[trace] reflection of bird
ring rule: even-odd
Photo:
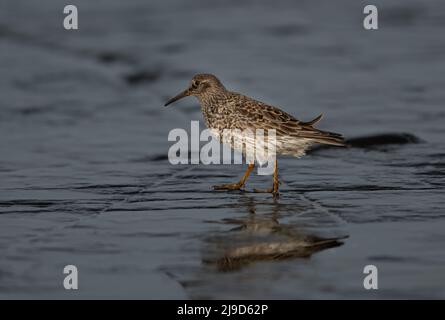
[[[319,229],[316,233],[310,226],[322,221],[327,222],[326,218],[318,212],[314,214],[310,203],[303,205],[294,202],[288,203],[279,202],[275,199],[259,203],[252,197],[241,195],[238,202],[233,205],[243,216],[239,218],[223,218],[222,223],[237,226],[229,230],[225,230],[206,237],[202,260],[204,264],[214,266],[219,271],[224,272],[238,270],[253,263],[264,261],[279,261],[298,258],[308,259],[317,252],[343,245],[343,240],[349,237],[342,230],[338,229],[336,224],[329,224],[328,228]],[[289,216],[300,216],[300,218],[289,220]]]
[[[212,245],[203,259],[204,263],[216,266],[218,270],[224,272],[237,270],[252,263],[262,261],[277,261],[298,258],[310,258],[313,254],[326,249],[341,246],[344,240],[348,236],[322,237],[311,234],[304,230],[303,225],[289,224],[282,224],[279,222],[280,212],[280,207],[275,205],[272,210],[271,215],[258,215],[254,204],[247,203],[248,207],[249,217],[241,219],[232,219],[224,220],[225,223],[235,224],[239,226],[228,231],[207,239],[208,243]]]
[[[206,125],[217,135],[221,137],[224,129],[237,129],[241,131],[248,129],[254,132],[258,129],[268,130],[275,129],[276,139],[275,151],[279,154],[290,155],[299,157],[305,154],[305,150],[313,144],[318,143],[344,146],[342,135],[317,129],[313,126],[320,121],[322,114],[308,122],[302,122],[277,108],[234,92],[228,91],[214,75],[208,74],[199,74],[194,76],[188,88],[168,101],[165,106],[187,96],[196,96],[200,103]],[[247,178],[254,167],[254,162],[251,162],[242,178],[237,183],[220,185],[213,188],[220,190],[238,190],[243,187]],[[273,187],[264,191],[278,194],[278,182],[277,162],[274,161],[274,172]],[[245,152],[247,146],[243,145],[240,151]],[[244,143],[250,143],[246,139]]]
[[[209,263],[214,263],[222,271],[229,271],[236,270],[244,266],[257,261],[263,261],[282,260],[296,258],[309,258],[315,253],[326,249],[340,246],[343,244],[340,240],[344,238],[331,238],[325,239],[310,235],[301,235],[298,238],[296,234],[294,239],[287,239],[282,241],[255,243],[241,245],[237,247],[228,249],[223,256],[215,261],[203,261]]]

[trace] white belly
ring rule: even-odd
[[[254,133],[248,130],[228,130],[210,129],[211,134],[225,145],[244,155],[248,164],[254,161],[261,165],[271,160],[275,161],[276,154],[291,155],[299,158],[305,154],[305,150],[314,142],[309,139],[291,137],[287,136],[283,137],[275,137],[273,134],[265,135],[261,132],[255,135]]]

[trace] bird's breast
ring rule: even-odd
[[[210,104],[202,106],[202,111],[205,123],[208,128],[220,130],[236,128],[236,116],[231,108],[226,107],[222,105],[214,104]]]

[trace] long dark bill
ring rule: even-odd
[[[189,90],[187,89],[177,95],[166,102],[164,106],[167,106],[172,103],[189,95]]]

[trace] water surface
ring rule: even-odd
[[[444,33],[445,6],[440,1],[376,1],[380,14],[380,30],[371,32],[362,29],[363,2],[283,1],[272,6],[268,1],[211,3],[201,0],[186,5],[181,1],[74,1],[79,9],[79,31],[65,31],[62,27],[62,6],[57,0],[21,3],[7,0],[0,5],[0,150],[0,298],[262,298],[266,299],[321,298],[445,298],[445,266],[444,157],[445,44]],[[199,72],[215,73],[230,88],[281,107],[304,121],[324,112],[320,128],[344,133],[353,147],[318,149],[302,159],[280,158],[281,196],[277,201],[266,194],[213,192],[211,185],[235,181],[245,168],[238,166],[172,166],[167,162],[168,132],[174,128],[190,128],[190,120],[202,120],[197,102],[189,98],[169,108],[162,107],[167,98],[183,89],[191,76]],[[62,286],[64,265],[75,264],[79,270],[79,291],[65,291]],[[379,269],[379,290],[370,291],[363,289],[363,268],[370,263]],[[246,188],[265,187],[271,178],[252,175]]]

